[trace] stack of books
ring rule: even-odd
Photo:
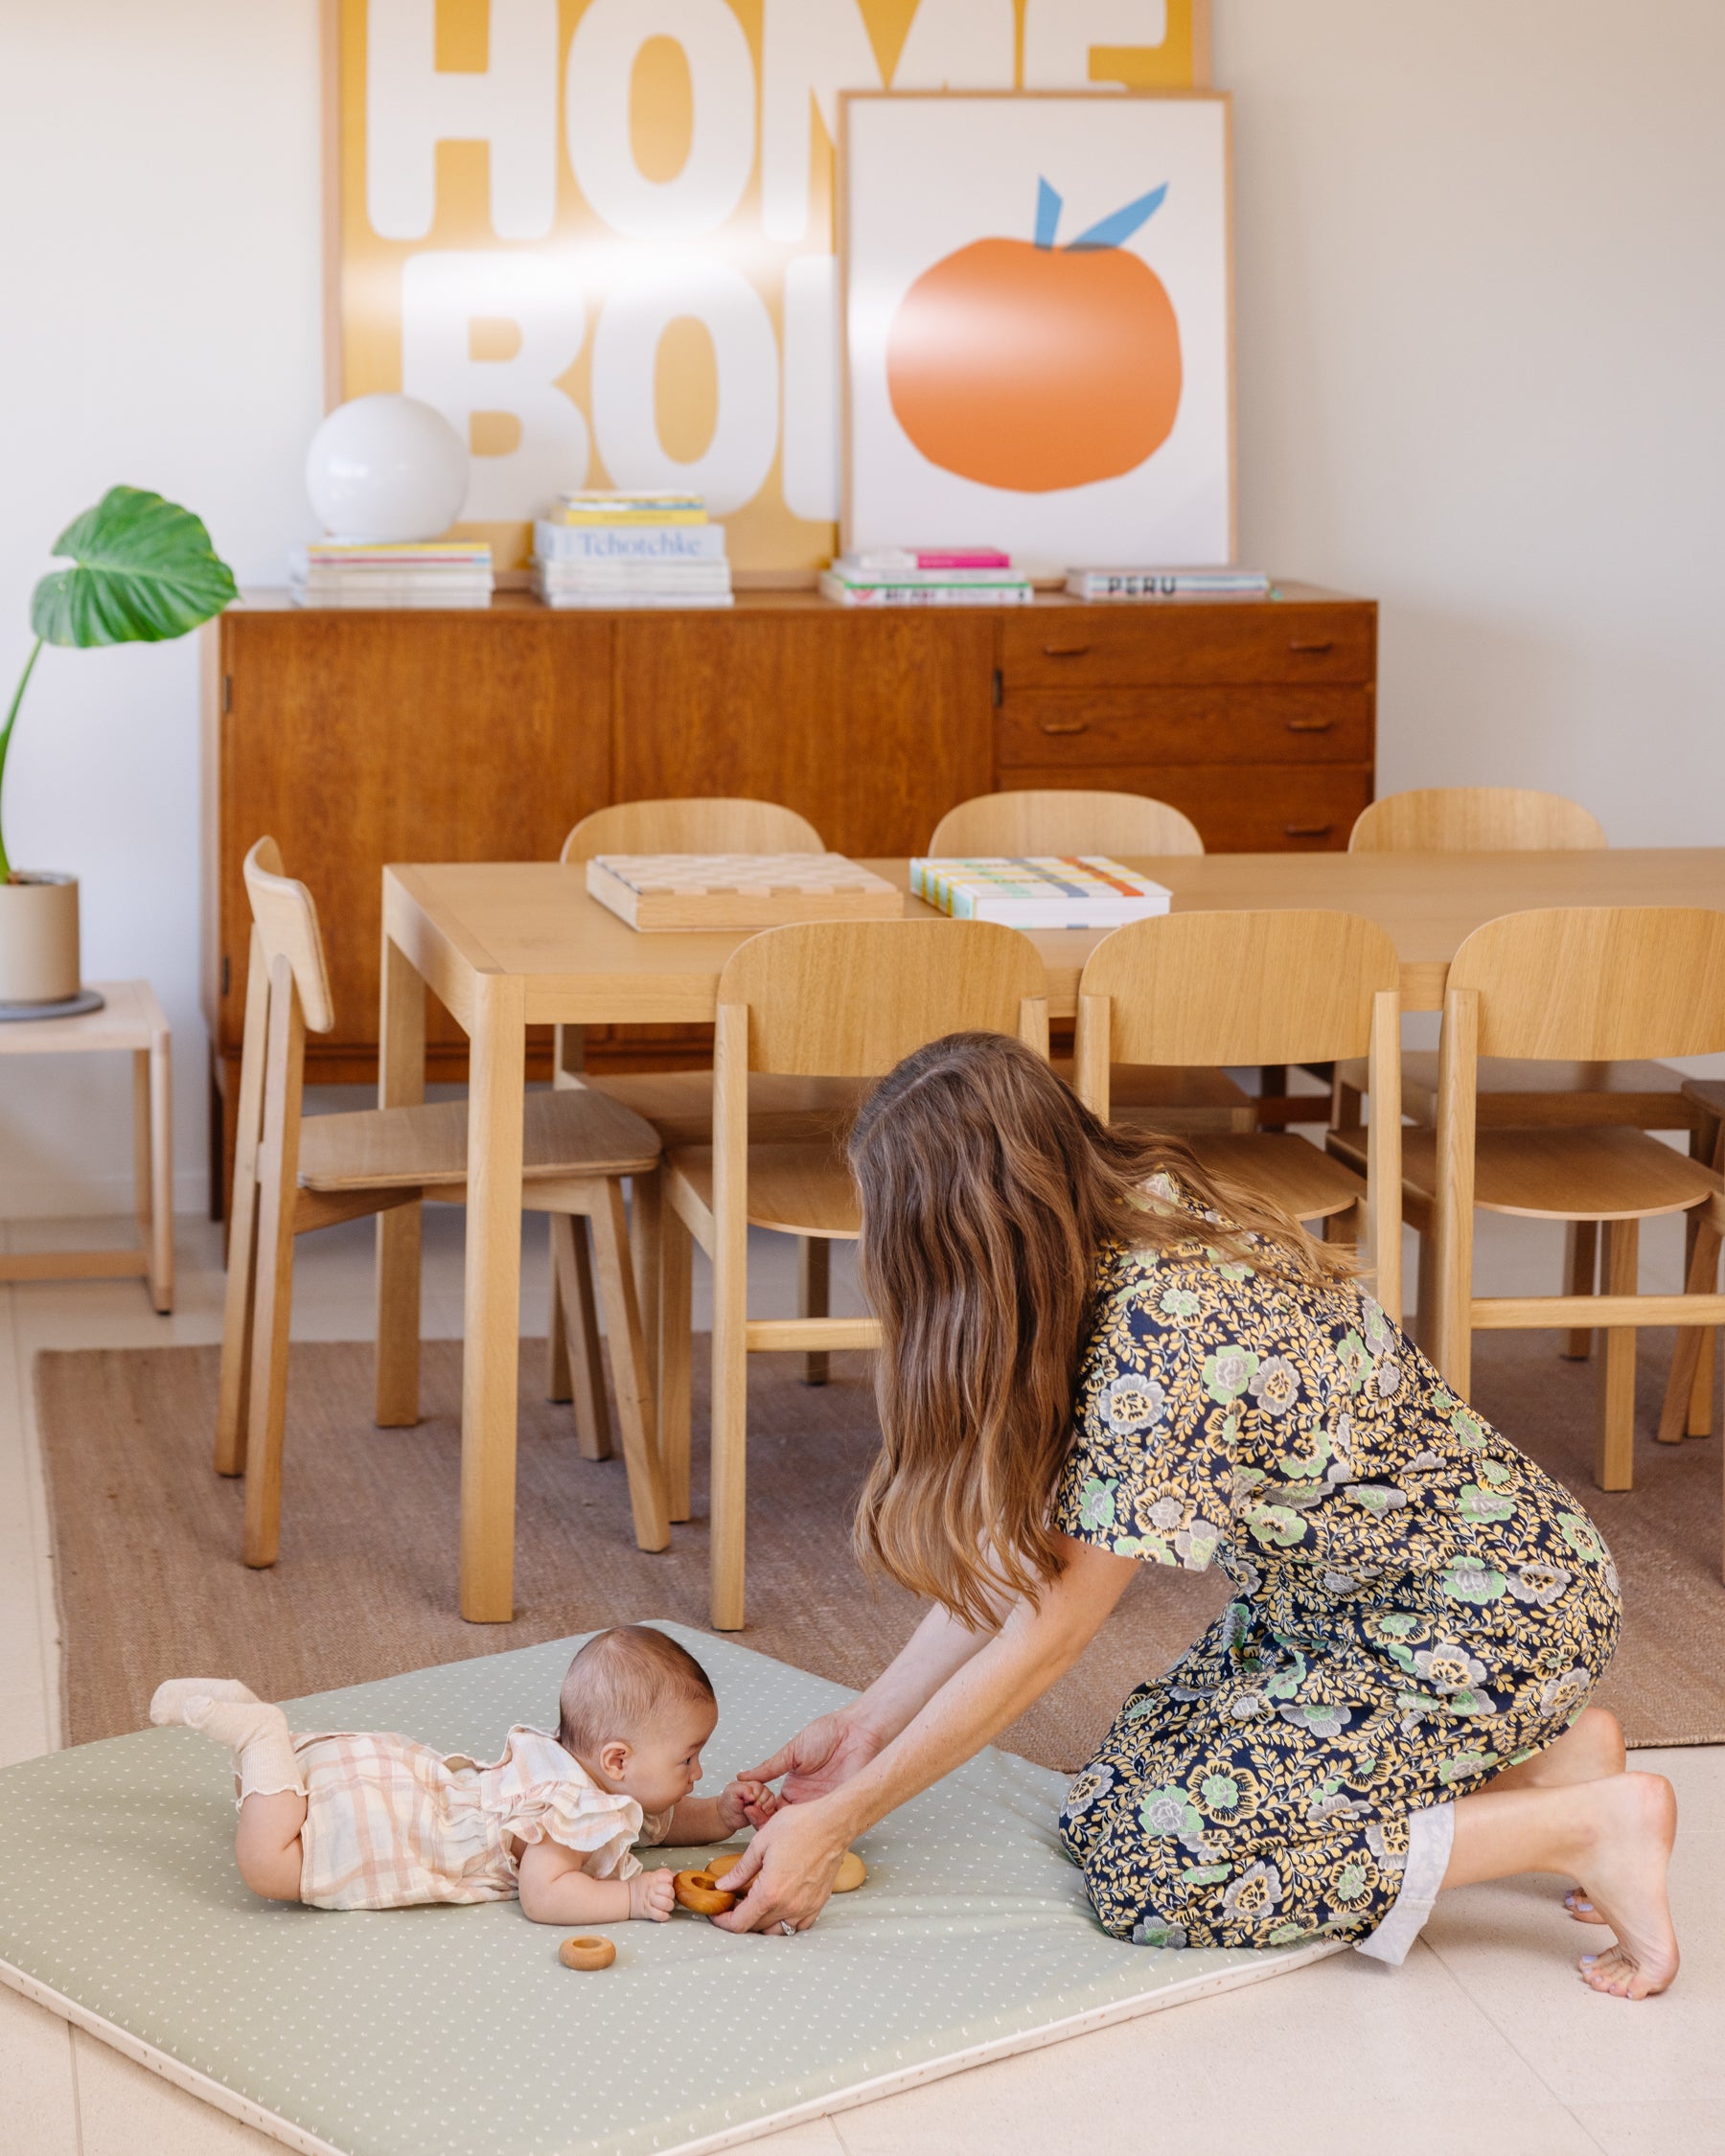
[[[1172,896],[1167,887],[1106,857],[989,857],[970,859],[923,858],[910,860],[911,895],[952,917],[998,923],[1024,929],[1111,928],[1169,911]]]
[[[463,540],[390,543],[325,539],[297,550],[289,557],[290,591],[294,603],[310,608],[458,608],[490,607],[494,584],[490,544]]]
[[[1014,569],[1009,554],[989,548],[884,549],[841,554],[819,579],[819,589],[829,599],[845,606],[1022,605],[1029,602],[1033,591],[1027,577]]]
[[[702,497],[682,493],[594,490],[564,493],[547,516],[535,521],[534,587],[544,604],[559,608],[724,608],[733,603],[724,527],[709,521]]]
[[[1203,596],[1266,596],[1272,588],[1265,573],[1229,567],[1190,569],[1126,569],[1074,568],[1068,571],[1066,588],[1069,594],[1085,600],[1153,599]]]

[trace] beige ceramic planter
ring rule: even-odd
[[[54,1003],[76,998],[81,990],[78,880],[54,873],[20,871],[16,882],[0,882],[0,1003]]]

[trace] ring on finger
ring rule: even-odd
[[[796,1937],[796,1927],[787,1920],[781,1920],[778,1928],[785,1937]]]

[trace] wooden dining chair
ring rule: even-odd
[[[1403,1132],[1404,1212],[1421,1237],[1422,1301],[1429,1279],[1434,1309],[1430,1349],[1448,1384],[1464,1398],[1470,1389],[1472,1339],[1475,1329],[1569,1328],[1581,1321],[1606,1330],[1605,1371],[1595,1479],[1609,1491],[1632,1486],[1636,1328],[1645,1325],[1715,1326],[1725,1319],[1725,1298],[1715,1294],[1642,1295],[1637,1292],[1640,1222],[1666,1214],[1692,1214],[1704,1238],[1725,1226],[1725,1185],[1717,1172],[1632,1127],[1611,1126],[1503,1128],[1482,1124],[1476,1108],[1480,1064],[1487,1057],[1593,1060],[1725,1052],[1725,914],[1694,907],[1546,908],[1505,916],[1473,931],[1451,959],[1443,1010],[1436,1126]],[[1475,1208],[1604,1227],[1605,1294],[1481,1297],[1472,1289]]]
[[[744,1623],[747,1475],[747,1358],[751,1352],[873,1347],[880,1337],[872,1318],[750,1319],[747,1314],[748,1238],[750,1226],[825,1242],[855,1239],[861,1226],[855,1184],[837,1138],[761,1142],[751,1131],[750,1080],[769,1074],[873,1083],[924,1044],[960,1030],[1014,1034],[1040,1054],[1046,1054],[1046,981],[1042,958],[1027,938],[997,925],[930,918],[905,921],[811,924],[770,929],[743,943],[726,962],[718,986],[713,1143],[667,1153],[662,1237],[660,1426],[673,1515],[686,1516],[689,1463],[690,1276],[692,1243],[700,1243],[714,1268],[711,1411],[712,1624],[737,1630]]]
[[[1180,811],[1155,798],[1127,792],[1074,790],[1008,791],[974,797],[949,812],[937,825],[927,851],[932,857],[1020,856],[1031,855],[1184,856],[1203,854],[1203,841],[1194,825]],[[1112,1097],[1118,1119],[1183,1135],[1200,1131],[1249,1133],[1258,1128],[1254,1099],[1221,1068],[1174,1070],[1121,1063],[1112,1075]],[[1070,1082],[1072,1063],[1057,1043],[1054,1067]]]
[[[999,791],[974,797],[950,810],[937,823],[927,849],[932,857],[966,857],[1094,854],[1146,856],[1200,855],[1206,850],[1195,825],[1179,810],[1153,797],[1122,791],[1051,789]]]
[[[1529,789],[1482,787],[1414,790],[1387,796],[1363,810],[1350,834],[1349,852],[1486,852],[1602,850],[1609,844],[1601,825],[1588,810],[1561,795]],[[1691,1135],[1691,1151],[1700,1117],[1684,1089],[1682,1073],[1651,1060],[1554,1062],[1492,1057],[1482,1061],[1476,1117],[1481,1129],[1615,1124],[1646,1130],[1682,1130]],[[1434,1050],[1406,1050],[1402,1067],[1402,1112],[1416,1124],[1429,1127],[1436,1121],[1439,1062]],[[1571,1294],[1584,1294],[1598,1273],[1597,1233],[1593,1222],[1577,1223],[1566,1236],[1565,1274]],[[1338,1068],[1332,1097],[1332,1124],[1344,1129],[1360,1125],[1361,1071]],[[1591,1351],[1592,1329],[1581,1327],[1567,1335],[1564,1353],[1584,1360]]]
[[[1564,796],[1530,789],[1497,787],[1413,789],[1386,796],[1364,808],[1351,829],[1349,852],[1456,852],[1565,851],[1606,848],[1609,843],[1601,824],[1587,809]]]
[[[1672,1365],[1657,1434],[1661,1442],[1679,1442],[1687,1435],[1707,1436],[1712,1431],[1717,1336],[1714,1330],[1690,1327],[1678,1331]],[[1725,1080],[1686,1080],[1684,1091],[1702,1118],[1690,1152],[1725,1179]],[[1710,1224],[1692,1214],[1686,1261],[1686,1283],[1691,1293],[1711,1292],[1717,1285],[1720,1239]]]
[[[1389,933],[1375,923],[1338,911],[1290,909],[1168,914],[1118,928],[1094,947],[1080,977],[1075,1084],[1080,1098],[1104,1121],[1112,1118],[1111,1067],[1117,1059],[1162,1064],[1291,1064],[1362,1056],[1381,1097],[1395,1098],[1400,1050],[1400,959]],[[1344,1162],[1294,1133],[1190,1136],[1186,1141],[1211,1172],[1272,1199],[1301,1222],[1321,1221],[1326,1239],[1369,1242],[1376,1273],[1374,1293],[1393,1322],[1401,1319],[1400,1122],[1373,1117],[1361,1162]]]
[[[559,858],[566,864],[582,865],[596,855],[633,853],[825,853],[825,840],[806,818],[780,804],[742,797],[685,797],[624,802],[596,811],[570,829]],[[571,1401],[585,1448],[601,1457],[610,1448],[609,1418],[590,1264],[571,1223],[553,1217],[545,1396],[554,1401]],[[560,1088],[588,1087],[630,1109],[652,1126],[664,1147],[710,1143],[713,1126],[712,1067],[614,1074],[587,1070],[584,1028],[564,1024],[554,1029],[554,1083]],[[751,1131],[762,1140],[793,1141],[846,1133],[865,1088],[840,1081],[763,1075],[750,1086]],[[634,1181],[632,1229],[638,1286],[650,1342],[657,1355],[659,1181],[656,1173]],[[799,1308],[806,1317],[824,1315],[830,1295],[827,1242],[805,1237],[799,1244]],[[817,1386],[827,1379],[827,1357],[812,1353],[805,1361],[804,1381]]]
[[[267,1567],[277,1560],[294,1242],[299,1233],[428,1199],[461,1203],[467,1194],[467,1107],[463,1101],[302,1117],[306,1034],[331,1031],[335,1020],[321,929],[310,889],[285,874],[277,843],[264,837],[246,855],[242,873],[254,916],[245,1014],[215,1458],[218,1474],[246,1477],[243,1555],[247,1566]],[[655,1441],[651,1369],[628,1249],[621,1181],[656,1170],[660,1147],[652,1128],[621,1105],[594,1092],[540,1090],[527,1094],[524,1112],[522,1205],[590,1225],[615,1376],[635,1537],[642,1549],[662,1549],[670,1541],[664,1492]]]

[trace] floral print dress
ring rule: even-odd
[[[1616,1573],[1602,1541],[1576,1501],[1455,1396],[1371,1298],[1351,1282],[1309,1282],[1230,1259],[1203,1241],[1205,1215],[1163,1181],[1150,1201],[1192,1212],[1195,1239],[1168,1252],[1114,1243],[1101,1255],[1095,1322],[1079,1379],[1074,1441],[1056,1498],[1056,1526],[1070,1537],[1158,1565],[1224,1569],[1236,1593],[1219,1619],[1169,1672],[1130,1695],[1092,1764],[1072,1780],[1060,1828],[1106,1930],[1147,1945],[1279,1946],[1329,1935],[1398,1961],[1425,1918],[1447,1860],[1453,1801],[1552,1742],[1574,1720],[1610,1659],[1621,1619]]]

